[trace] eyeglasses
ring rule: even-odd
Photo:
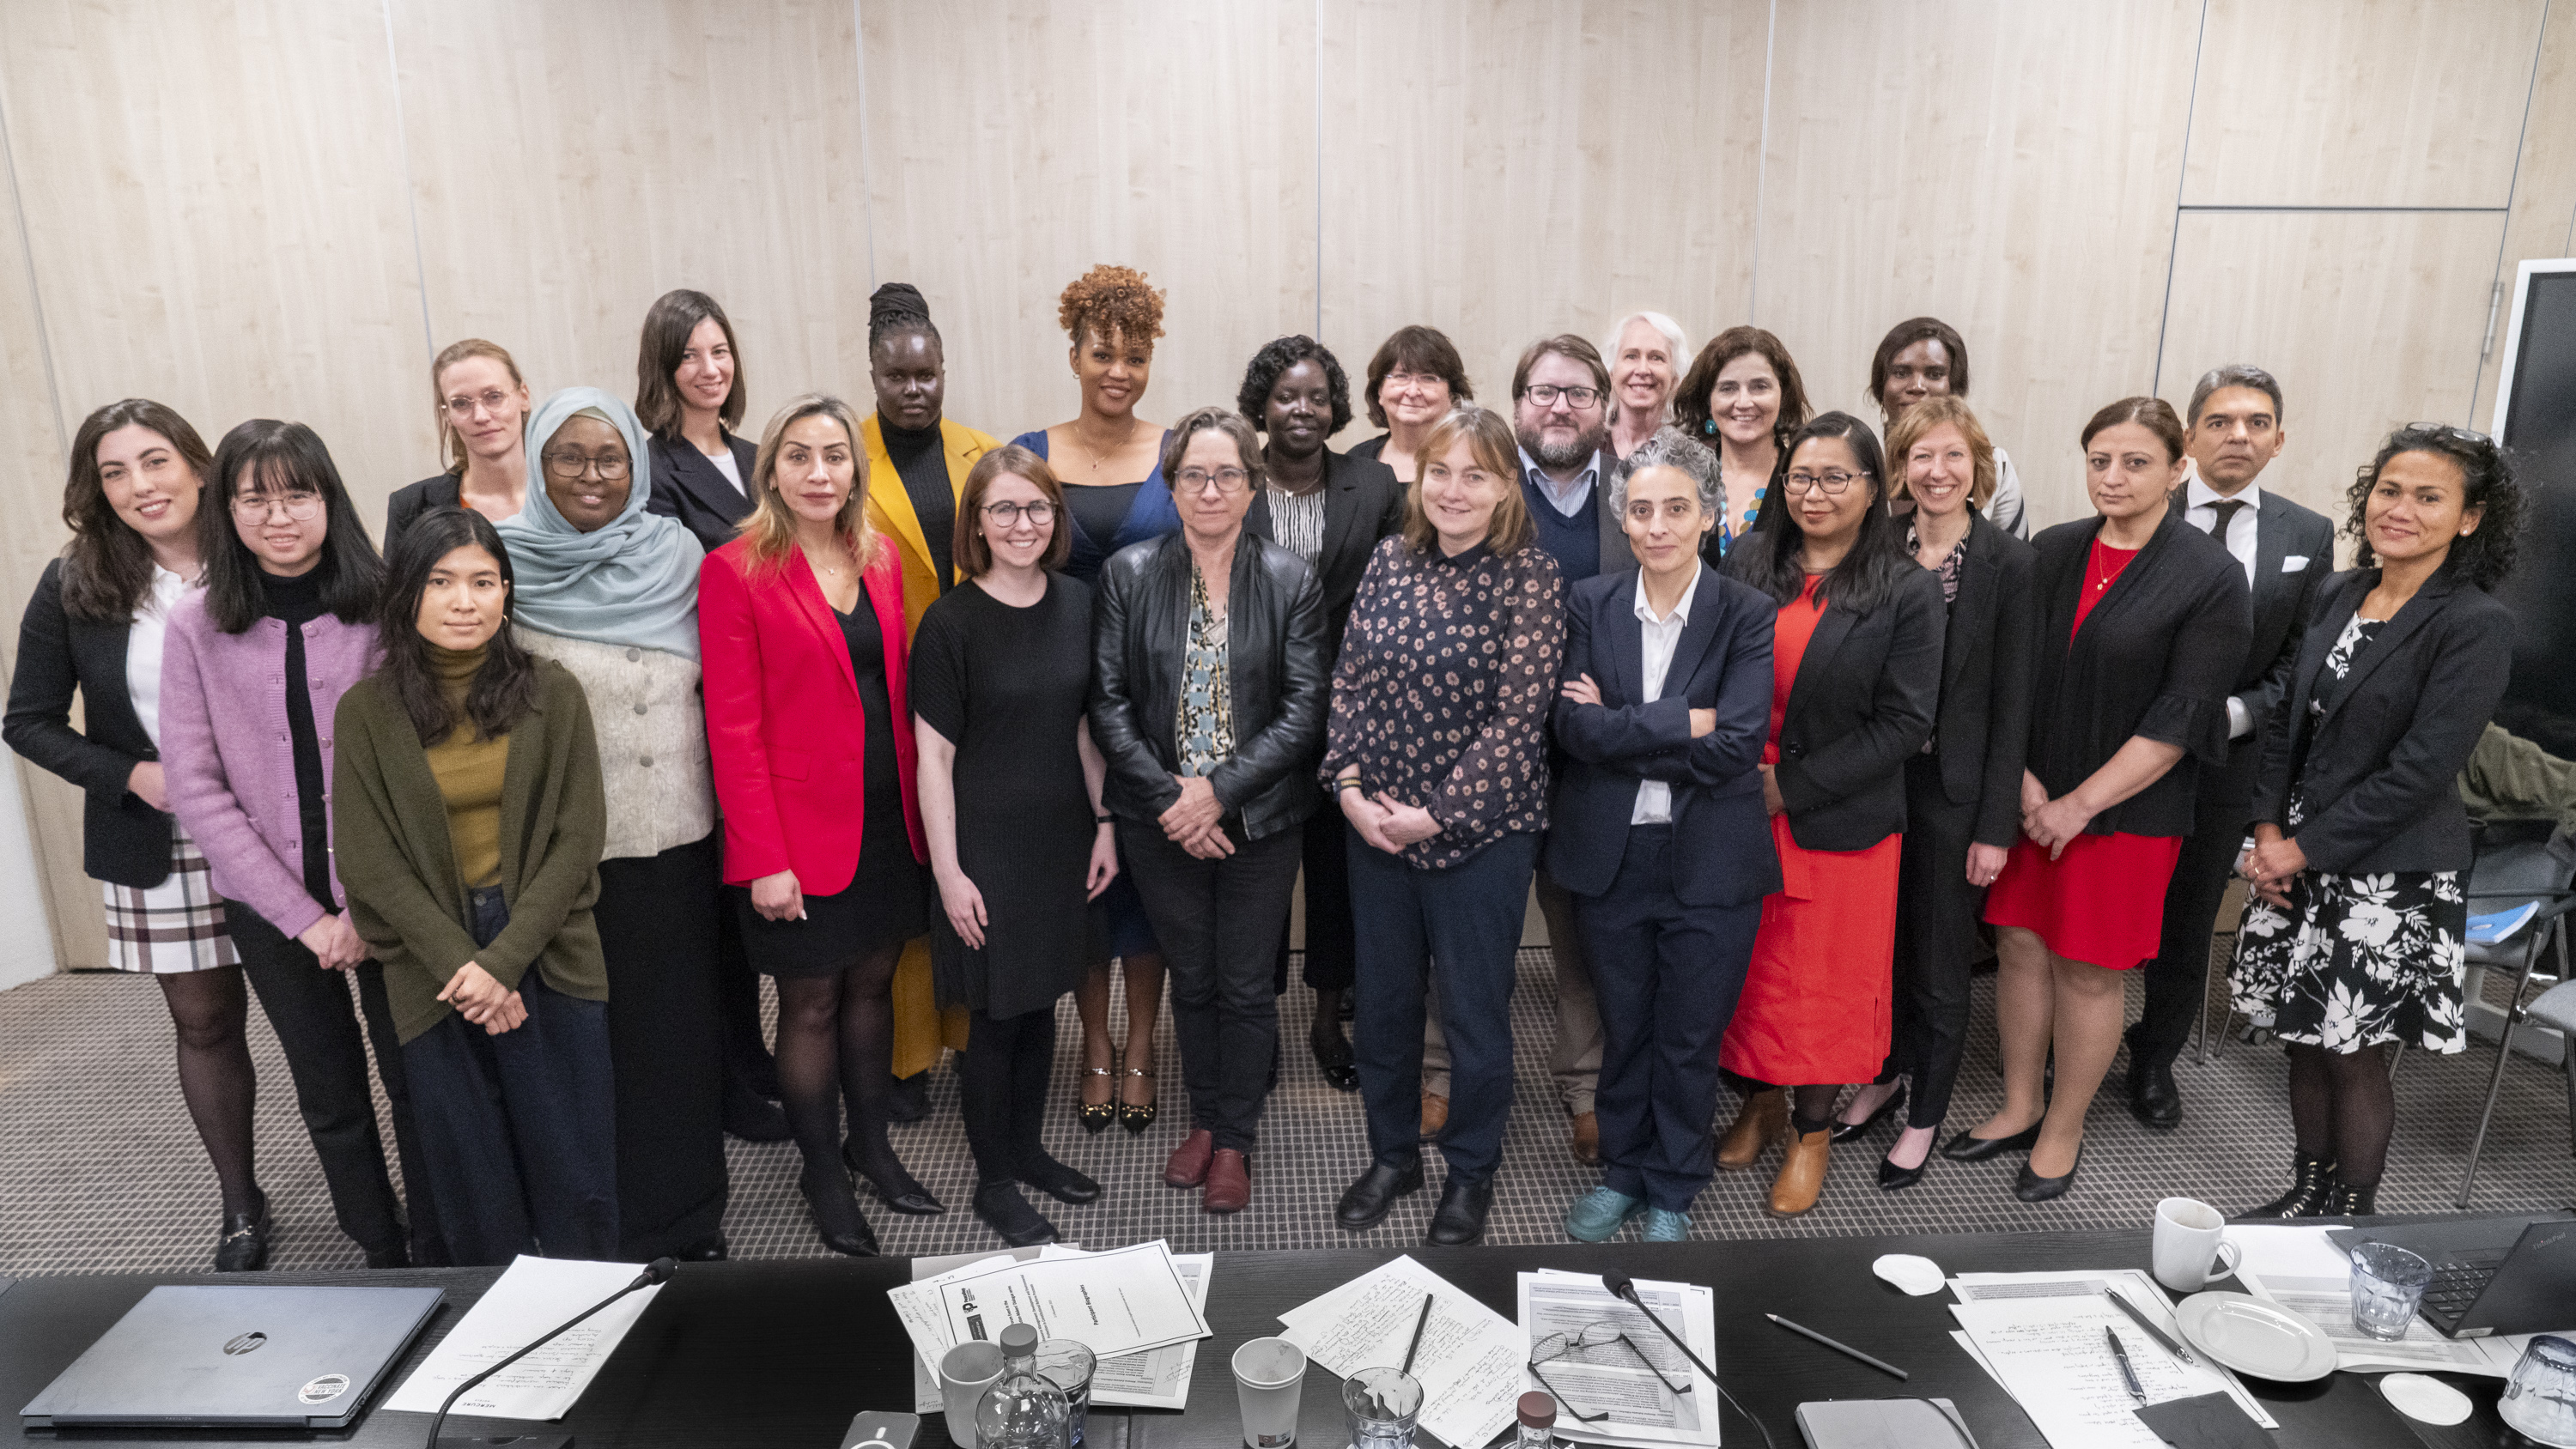
[[[1826,496],[1839,496],[1845,493],[1855,479],[1871,476],[1864,473],[1855,473],[1837,469],[1833,469],[1820,473],[1797,469],[1787,473],[1783,479],[1784,491],[1794,495],[1820,489]]]
[[[1541,1371],[1543,1364],[1556,1363],[1575,1368],[1606,1368],[1627,1371],[1638,1365],[1653,1373],[1666,1389],[1677,1395],[1690,1393],[1693,1388],[1687,1378],[1677,1384],[1614,1322],[1593,1323],[1572,1334],[1558,1333],[1541,1338],[1533,1347],[1527,1370],[1582,1422],[1595,1424],[1611,1417],[1612,1409],[1587,1414]]]
[[[309,522],[320,515],[323,502],[320,493],[307,491],[291,491],[283,493],[263,493],[238,495],[230,503],[237,521],[256,524],[267,521],[273,512],[281,509],[291,522]]]
[[[2493,442],[2488,434],[2469,429],[2437,422],[2419,421],[2407,425],[2401,432],[2415,434],[2432,434],[2447,440],[2473,445],[2487,445]]]
[[[1602,389],[1583,386],[1562,387],[1549,384],[1535,384],[1526,388],[1522,396],[1544,408],[1552,407],[1561,397],[1571,409],[1580,410],[1591,406],[1603,397]]]
[[[1055,512],[1054,505],[1043,500],[1022,503],[1005,501],[986,504],[981,511],[995,525],[1006,528],[1014,527],[1022,518],[1035,527],[1050,524]]]
[[[601,481],[613,482],[625,479],[630,471],[630,461],[622,456],[589,457],[578,453],[550,452],[543,455],[543,461],[549,474],[555,477],[568,480],[578,479],[595,469]]]
[[[1227,467],[1212,471],[1200,468],[1184,468],[1176,476],[1182,490],[1193,493],[1203,493],[1212,482],[1220,494],[1231,495],[1244,491],[1249,484],[1249,473],[1240,467]]]
[[[445,400],[445,408],[454,418],[468,419],[479,409],[498,415],[509,400],[509,394],[499,389],[489,389],[478,395],[456,395]]]

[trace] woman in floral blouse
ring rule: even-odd
[[[1340,1199],[1338,1221],[1353,1231],[1381,1222],[1398,1198],[1422,1187],[1418,1108],[1426,982],[1434,971],[1453,1063],[1451,1115],[1438,1138],[1449,1175],[1427,1241],[1450,1246],[1482,1236],[1512,1093],[1511,995],[1522,913],[1547,818],[1547,725],[1564,639],[1563,585],[1553,561],[1537,546],[1518,482],[1515,436],[1502,416],[1470,404],[1446,415],[1424,440],[1401,536],[1380,542],[1355,599],[1335,674],[1323,772],[1355,837],[1348,852],[1358,955],[1355,1041],[1373,1163]]]

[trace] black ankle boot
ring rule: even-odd
[[[2328,1200],[2319,1215],[2334,1217],[2355,1217],[2373,1215],[2377,1183],[2357,1186],[2338,1182],[2333,1188]]]
[[[2326,1214],[2329,1202],[2338,1189],[2335,1164],[2331,1161],[2301,1153],[2294,1158],[2294,1181],[2288,1192],[2273,1201],[2248,1210],[2239,1216],[2246,1219],[2281,1219],[2314,1217]]]

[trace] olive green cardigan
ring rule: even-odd
[[[537,706],[510,733],[502,799],[501,886],[510,920],[490,946],[478,950],[467,928],[467,895],[450,840],[444,802],[413,723],[391,691],[375,676],[362,680],[342,695],[334,725],[333,833],[337,869],[356,928],[380,963],[399,1037],[407,1043],[451,1013],[436,997],[458,969],[471,960],[513,991],[533,963],[548,986],[569,996],[605,1001],[608,993],[603,954],[593,914],[606,827],[604,786],[588,706],[579,682],[557,663],[539,659]]]

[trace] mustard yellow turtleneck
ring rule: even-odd
[[[448,738],[424,752],[447,808],[449,835],[462,880],[470,889],[497,885],[500,878],[501,805],[508,753],[508,736],[483,738],[463,712],[473,676],[485,660],[487,648],[459,652],[430,646],[431,661],[458,721]]]

